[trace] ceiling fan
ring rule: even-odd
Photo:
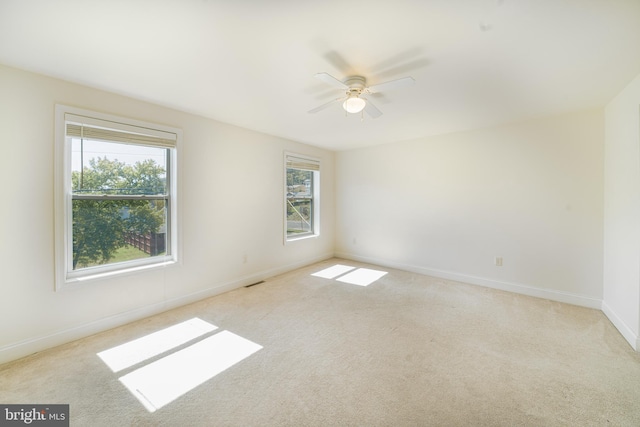
[[[338,102],[342,102],[343,109],[348,113],[356,114],[363,111],[375,119],[383,114],[371,101],[362,95],[372,94],[405,87],[413,85],[416,81],[411,77],[406,77],[378,84],[371,86],[367,86],[365,77],[359,76],[350,76],[343,82],[327,73],[323,72],[314,75],[314,77],[330,85],[345,91],[345,96],[334,99],[307,112],[310,113],[316,113]]]

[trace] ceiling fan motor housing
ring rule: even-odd
[[[362,89],[366,87],[366,78],[361,76],[351,76],[347,78],[346,79],[344,83],[351,88],[358,88]]]
[[[366,87],[366,80],[364,77],[360,76],[351,76],[346,79],[344,83],[346,85],[350,88],[349,89],[348,93],[356,91],[360,94]]]

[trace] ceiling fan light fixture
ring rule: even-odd
[[[366,104],[365,100],[356,96],[351,96],[346,99],[343,104],[343,109],[349,113],[359,113],[365,108]]]

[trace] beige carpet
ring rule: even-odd
[[[0,403],[70,403],[71,426],[348,426],[640,426],[640,355],[634,352],[600,311],[594,310],[374,266],[334,259],[270,279],[263,283],[212,298],[0,366]],[[192,352],[170,370],[161,363],[218,338],[231,335],[254,346],[251,353],[205,381],[151,412],[118,379],[153,366],[161,368],[152,375],[156,385],[143,393],[152,393],[167,386],[161,382],[166,374],[170,393],[181,388],[170,382],[191,375],[189,368],[202,372],[219,363],[215,351],[224,352],[224,346],[204,349],[206,366]],[[194,318],[218,327],[173,348],[114,372],[96,354]],[[389,272],[368,287],[310,275],[338,263]]]

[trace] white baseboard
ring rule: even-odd
[[[611,322],[635,351],[640,351],[640,339],[632,330],[611,308],[607,303],[603,301],[602,304],[602,311]]]
[[[242,287],[289,271],[331,258],[334,254],[324,254],[324,255],[307,259],[290,264],[266,270],[249,275],[196,292],[107,317],[92,322],[14,343],[0,347],[0,364],[14,360],[63,344],[95,334],[181,306]]]
[[[538,288],[530,286],[501,281],[475,276],[405,264],[390,261],[344,253],[336,253],[336,257],[373,264],[386,267],[393,268],[439,278],[477,285],[510,292],[581,306],[590,308],[601,309],[602,301],[598,299],[560,291]]]

